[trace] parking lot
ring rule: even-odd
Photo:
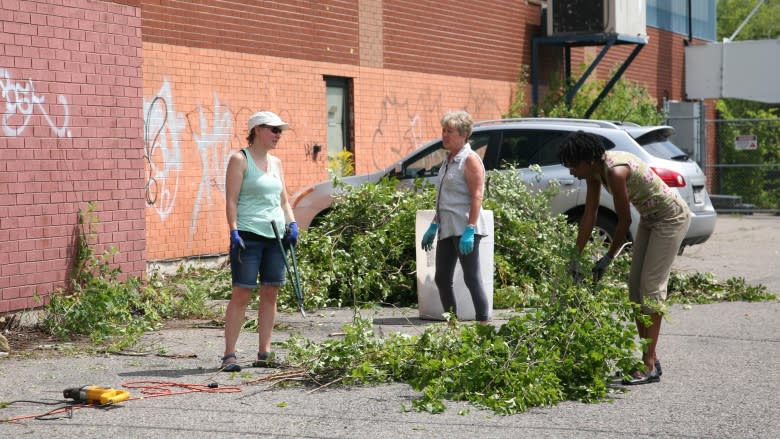
[[[501,416],[461,402],[447,402],[447,411],[436,415],[405,410],[419,394],[403,383],[372,387],[270,388],[261,384],[247,384],[247,378],[215,371],[223,341],[221,327],[181,326],[147,334],[144,341],[157,351],[137,356],[82,354],[77,355],[21,356],[0,360],[0,400],[61,401],[63,389],[91,384],[117,388],[130,382],[206,384],[212,382],[241,389],[235,393],[199,393],[147,398],[131,389],[132,399],[110,410],[83,409],[51,420],[30,420],[0,426],[2,436],[152,438],[270,437],[279,438],[521,438],[780,438],[780,409],[776,403],[780,385],[777,361],[780,354],[780,301],[757,303],[721,303],[672,308],[663,329],[659,348],[664,364],[664,376],[659,384],[634,387],[622,392],[619,385],[609,401],[591,405],[570,401],[551,407],[538,407],[517,415]],[[780,292],[777,274],[780,216],[720,217],[714,236],[707,243],[687,249],[674,265],[677,270],[713,271],[719,279],[740,275],[752,284],[763,280],[772,291]],[[275,338],[286,339],[291,332],[299,332],[311,339],[327,339],[352,318],[350,309],[323,309],[303,317],[296,313],[281,313]],[[419,330],[423,324],[414,309],[365,310],[364,317],[373,317],[375,328],[382,332]],[[33,403],[19,403],[0,410],[0,419],[45,412],[51,408]],[[256,334],[243,332],[238,346],[246,352],[256,345]],[[252,380],[271,373],[265,369],[249,369]]]
[[[750,283],[766,285],[770,291],[780,293],[780,216],[766,214],[744,215],[728,215],[720,214],[717,219],[714,235],[707,242],[686,248],[682,256],[677,256],[672,270],[684,272],[712,272],[721,280],[734,276],[743,277]]]

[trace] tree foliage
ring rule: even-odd
[[[735,38],[735,40],[775,39],[780,37],[780,2],[773,0],[768,0],[759,8],[754,16],[748,21]],[[749,15],[759,0],[717,0],[717,36],[719,41],[730,37]]]
[[[664,113],[658,109],[657,100],[651,95],[643,84],[628,79],[623,76],[615,83],[613,87],[596,108],[590,118],[595,119],[632,122],[642,125],[654,125],[663,123],[665,119]],[[578,91],[574,96],[570,106],[566,103],[564,97],[573,84],[565,84],[561,81],[554,81],[549,85],[548,90],[537,109],[538,116],[573,118],[584,118],[587,111],[604,88],[607,81],[598,79],[589,79]],[[503,117],[521,117],[530,115],[531,108],[527,106],[525,101],[526,97],[525,90],[528,86],[528,79],[527,68],[523,67],[517,81],[515,95],[508,112]],[[580,73],[586,69],[585,64],[579,67]]]

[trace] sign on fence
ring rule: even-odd
[[[757,136],[753,135],[737,135],[735,138],[735,150],[757,150]]]

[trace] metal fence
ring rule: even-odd
[[[780,120],[764,118],[744,119],[706,119],[704,104],[700,102],[667,104],[668,124],[676,127],[676,133],[672,140],[701,166],[708,178],[708,190],[718,213],[767,213],[780,215]]]
[[[721,212],[744,212],[753,213],[762,212],[780,214],[780,119],[713,119],[705,122],[712,127],[706,133],[714,133],[715,157],[704,168],[712,175],[713,201]]]

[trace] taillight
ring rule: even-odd
[[[660,168],[650,167],[669,187],[685,187],[686,184],[685,179],[682,175],[674,171],[666,169]]]

